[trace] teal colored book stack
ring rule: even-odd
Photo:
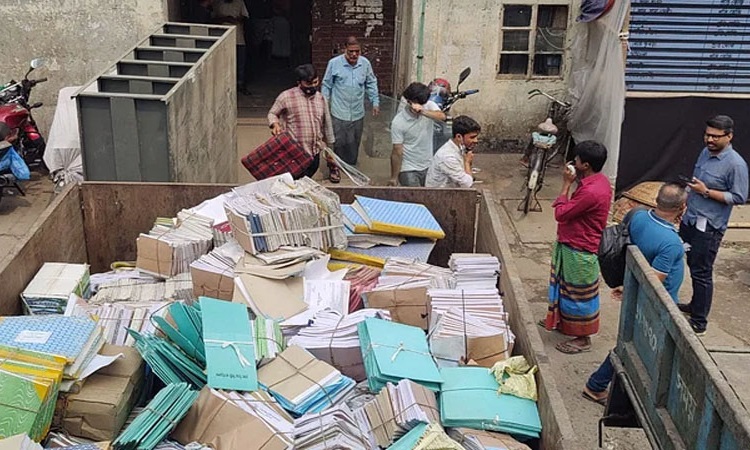
[[[358,329],[364,364],[370,390],[375,393],[384,387],[387,382],[397,383],[403,379],[409,379],[428,388],[433,391],[439,391],[443,379],[430,352],[424,332],[420,328],[375,318],[369,318],[358,324]]]
[[[479,367],[442,368],[441,373],[444,379],[440,394],[440,412],[442,424],[446,427],[463,427],[481,430],[497,431],[511,434],[518,437],[535,438],[539,437],[541,430],[541,422],[536,402],[511,395],[498,394],[499,385],[488,369]]]
[[[135,419],[115,440],[112,444],[114,450],[153,450],[170,433],[186,414],[198,396],[198,392],[191,389],[187,383],[179,383],[166,385],[149,403],[146,407]]]

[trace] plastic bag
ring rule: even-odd
[[[0,171],[6,170],[9,168],[15,177],[19,180],[30,180],[30,171],[27,165],[21,156],[17,153],[13,147],[10,147],[0,158]]]
[[[513,395],[522,398],[526,398],[535,401],[537,400],[537,388],[535,380],[535,374],[538,370],[538,366],[531,367],[523,356],[514,356],[506,360],[495,363],[490,370],[495,377],[499,385],[498,393]]]
[[[343,161],[331,148],[323,148],[325,153],[356,186],[366,186],[371,183],[371,179],[365,174],[356,168]]]

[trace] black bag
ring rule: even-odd
[[[615,288],[623,285],[626,265],[626,247],[631,244],[629,232],[629,227],[630,221],[635,212],[644,208],[637,207],[632,209],[626,214],[621,223],[607,227],[603,232],[597,255],[600,267],[601,274],[606,284],[611,288]]]

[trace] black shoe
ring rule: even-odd
[[[706,328],[701,328],[696,325],[692,324],[691,322],[690,325],[696,336],[700,337],[705,336],[707,331]]]
[[[685,314],[691,314],[692,311],[691,304],[677,303],[677,306],[680,311]]]

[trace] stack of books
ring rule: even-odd
[[[45,263],[22,293],[21,296],[24,307],[26,313],[31,315],[52,314],[62,314],[65,310],[70,295],[74,294],[80,297],[88,296],[90,274],[88,265],[84,264],[50,263]]]
[[[137,255],[136,266],[143,272],[162,278],[168,278],[182,273],[189,272],[191,263],[209,251],[213,244],[212,219],[183,210],[179,213],[177,219],[163,220],[158,220],[148,234],[141,233],[137,240]]]
[[[76,379],[103,346],[104,341],[101,329],[95,321],[89,318],[58,315],[45,315],[43,316],[13,316],[0,318],[0,345],[11,346],[26,350],[61,356],[65,359],[64,378],[69,379]]]

